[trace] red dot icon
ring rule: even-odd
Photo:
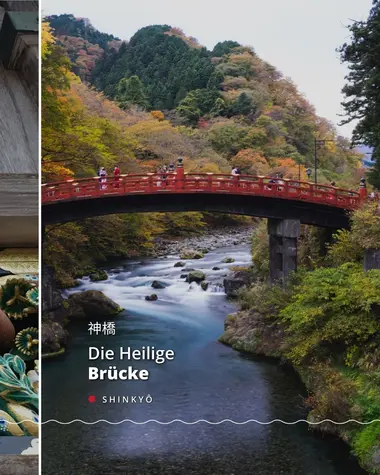
[[[91,404],[92,403],[96,402],[96,397],[94,395],[90,395],[88,398],[88,400]]]

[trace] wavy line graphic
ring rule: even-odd
[[[120,421],[113,422],[105,419],[100,419],[96,421],[90,422],[79,419],[73,419],[75,420],[65,422],[54,419],[51,419],[41,422],[41,425],[52,423],[63,425],[69,425],[78,422],[87,425],[95,425],[103,422],[112,425],[119,425],[125,423],[129,423],[137,425],[145,425],[151,423],[155,423],[161,425],[170,425],[177,422],[186,425],[195,425],[201,423],[205,423],[211,425],[220,425],[224,423],[231,423],[237,425],[245,425],[251,423],[256,423],[260,425],[269,425],[277,422],[286,425],[295,425],[301,423],[306,423],[313,426],[316,425],[320,425],[328,422],[337,425],[345,425],[351,423],[355,423],[361,425],[369,425],[380,421],[380,419],[376,419],[367,422],[363,422],[352,419],[342,422],[337,422],[330,419],[326,419],[316,422],[312,422],[302,419],[290,422],[284,421],[280,419],[274,419],[270,421],[264,422],[253,419],[249,419],[241,422],[228,419],[214,422],[205,419],[201,419],[194,421],[186,421],[179,419],[174,419],[170,421],[159,421],[155,419],[150,419],[145,421],[139,422],[128,419],[124,419]]]

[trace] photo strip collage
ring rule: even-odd
[[[221,2],[125,1],[0,0],[0,475],[380,475],[380,0],[290,0]]]

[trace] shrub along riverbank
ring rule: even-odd
[[[369,206],[356,212],[352,217],[352,231],[342,231],[335,235],[335,242],[329,246],[326,254],[317,251],[316,231],[306,232],[301,243],[300,256],[302,268],[285,286],[268,284],[266,279],[268,254],[267,243],[260,236],[263,227],[259,227],[253,240],[255,245],[259,239],[260,246],[255,246],[253,257],[256,280],[253,284],[240,292],[241,311],[226,318],[225,331],[220,340],[238,350],[282,359],[288,362],[297,370],[309,391],[309,397],[305,400],[309,422],[317,422],[326,419],[342,422],[352,419],[366,423],[380,418],[380,270],[364,271],[361,262],[365,249],[379,248],[380,230],[380,216],[377,208]],[[348,442],[362,465],[372,473],[380,473],[380,422],[364,425],[353,423],[338,425],[326,422],[313,428],[338,435]]]

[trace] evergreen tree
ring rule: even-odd
[[[225,55],[230,53],[232,49],[241,46],[240,44],[234,41],[225,41],[217,43],[214,48],[212,52],[212,56],[217,57],[221,57]]]
[[[217,98],[214,104],[214,105],[210,111],[210,115],[213,117],[222,116],[225,114],[226,110],[226,104],[224,100],[220,97],[218,98]]]
[[[220,97],[218,90],[202,89],[198,89],[189,92],[185,98],[181,102],[177,108],[177,112],[191,125],[195,125],[201,116],[210,113],[213,109],[215,115],[216,101],[221,100],[224,105],[224,101]],[[218,103],[220,109],[222,104]]]
[[[210,89],[218,89],[218,91],[221,87],[221,83],[223,82],[224,78],[224,76],[222,72],[217,70],[211,76],[207,84],[207,88]]]
[[[341,123],[345,124],[358,119],[359,122],[354,131],[353,138],[353,144],[366,144],[374,149],[373,158],[376,164],[369,174],[369,180],[376,188],[380,189],[380,75],[380,61],[379,57],[380,45],[380,0],[375,0],[367,21],[354,22],[349,28],[351,33],[351,43],[345,44],[340,48],[341,58],[343,62],[348,64],[349,70],[347,77],[347,83],[343,89],[346,99],[343,105],[349,118]]]
[[[129,78],[124,78],[119,81],[117,88],[118,94],[117,98],[120,103],[121,107],[125,109],[133,105],[137,105],[143,108],[148,108],[149,104],[144,90],[144,86],[140,79],[136,76],[133,76]]]
[[[174,105],[177,106],[179,105],[182,100],[186,97],[187,93],[186,89],[184,87],[180,87],[180,88],[177,93],[175,98]]]
[[[239,95],[239,96],[237,100],[232,104],[230,108],[229,113],[231,116],[236,115],[246,115],[250,114],[253,110],[253,106],[252,99],[244,92]]]
[[[194,94],[190,93],[186,97],[179,105],[176,110],[181,117],[183,117],[187,124],[192,125],[196,125],[201,117],[201,111],[198,106],[196,98]]]

